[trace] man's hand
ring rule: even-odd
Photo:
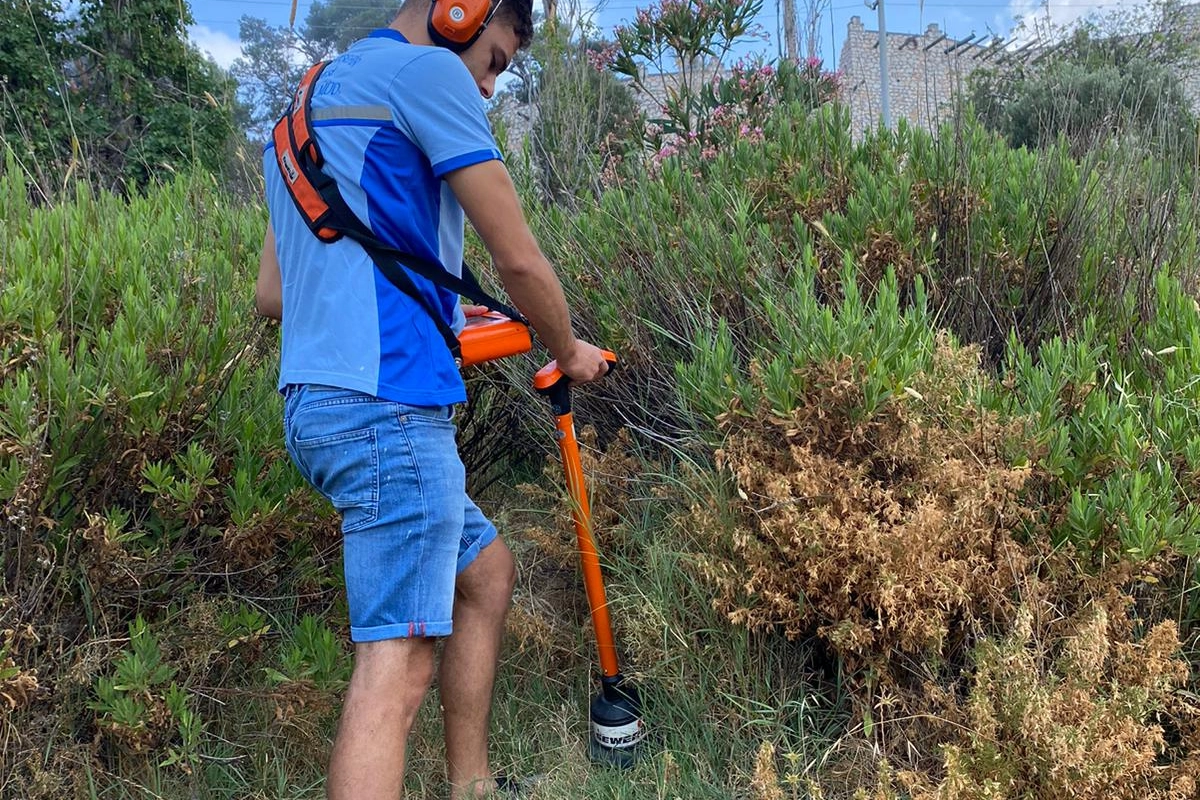
[[[601,349],[589,343],[577,339],[565,358],[561,355],[557,360],[558,369],[575,383],[586,383],[596,381],[603,377],[608,371],[609,365]]]

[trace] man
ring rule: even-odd
[[[444,720],[448,778],[454,798],[483,797],[498,787],[488,762],[487,740],[492,688],[514,577],[513,556],[465,492],[464,470],[455,447],[452,406],[465,400],[465,387],[439,329],[426,309],[386,280],[359,245],[347,238],[325,245],[312,234],[292,203],[270,147],[263,157],[271,222],[264,243],[256,291],[258,313],[283,319],[280,389],[284,392],[287,449],[304,476],[342,512],[345,573],[355,664],[329,766],[326,794],[334,800],[394,800],[402,794],[407,735],[435,672],[435,640],[445,638],[437,680]],[[358,42],[326,68],[312,90],[312,114],[326,174],[334,178],[348,204],[375,235],[392,246],[457,271],[462,258],[464,211],[485,244],[507,294],[528,319],[565,374],[577,383],[599,379],[608,369],[601,351],[574,336],[562,288],[524,221],[521,206],[489,128],[483,100],[492,96],[497,78],[532,35],[531,0],[504,0],[479,12],[483,31],[466,45],[447,41],[436,21],[463,17],[440,0],[407,0],[391,24]],[[453,293],[413,276],[428,304],[458,329],[463,316]]]

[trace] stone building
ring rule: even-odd
[[[934,128],[947,119],[952,111],[954,98],[965,88],[968,75],[980,68],[1001,69],[1015,59],[1029,57],[1029,51],[1018,52],[1003,48],[1003,41],[952,38],[935,24],[930,24],[922,34],[892,33],[887,34],[889,70],[889,110],[893,123],[902,118],[927,129]],[[850,109],[852,132],[857,135],[878,125],[881,118],[879,32],[866,30],[860,17],[854,16],[850,21],[839,59],[839,70],[842,75],[842,99]]]
[[[1035,61],[1042,52],[1031,44],[1019,48],[998,39],[955,39],[931,23],[923,34],[889,33],[887,37],[889,69],[889,109],[893,123],[902,118],[929,130],[949,118],[955,98],[965,89],[969,75],[980,68],[1003,69],[1025,60]],[[854,16],[850,21],[839,59],[839,69],[842,73],[842,99],[850,108],[852,132],[857,135],[879,124],[882,115],[878,31],[866,30],[860,17]],[[1180,7],[1178,18],[1171,23],[1193,41],[1200,44],[1200,3]],[[1192,69],[1184,78],[1184,87],[1195,109],[1200,113],[1200,70]]]
[[[1183,7],[1180,11],[1179,27],[1195,45],[1197,49],[1197,58],[1200,59],[1200,2]],[[1190,101],[1193,109],[1200,117],[1200,68],[1194,68],[1184,79],[1184,90]]]

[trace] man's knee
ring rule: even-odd
[[[456,583],[456,589],[459,599],[474,602],[507,606],[512,594],[516,578],[515,560],[505,543],[497,538],[481,551],[476,559],[460,574]]]
[[[432,681],[435,663],[435,651],[433,639],[412,638],[359,643],[355,649],[355,660],[351,686],[372,703],[381,706],[396,704],[415,713]]]

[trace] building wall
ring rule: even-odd
[[[993,47],[991,41],[972,41],[956,46],[956,41],[932,23],[923,34],[891,33],[887,36],[890,86],[889,103],[893,123],[902,117],[919,126],[930,129],[947,120],[952,110],[954,97],[966,89],[968,76],[979,68],[1002,69],[1021,60],[1036,57],[1038,51],[1032,48],[1018,51]],[[852,132],[857,135],[879,124],[882,112],[879,59],[879,31],[866,30],[860,16],[850,20],[845,41],[840,54],[839,67],[842,73],[843,100],[850,107]],[[1183,7],[1176,25],[1200,48],[1200,2]],[[1200,69],[1193,69],[1183,76],[1184,87],[1195,110],[1200,114]]]
[[[1200,58],[1200,3],[1184,6],[1180,11],[1179,26],[1197,49],[1197,57]],[[1184,78],[1184,90],[1190,101],[1194,111],[1200,116],[1200,69],[1193,68]]]
[[[965,88],[968,75],[978,68],[999,68],[1004,51],[986,42],[982,45],[972,42],[962,43],[942,32],[937,24],[930,24],[923,34],[889,33],[887,37],[889,68],[889,107],[893,124],[902,117],[926,129],[935,127],[949,118],[954,97]],[[860,17],[855,16],[849,22],[847,35],[840,54],[839,69],[842,74],[842,95],[851,112],[852,132],[857,135],[879,124],[882,114],[878,31],[866,30]]]

